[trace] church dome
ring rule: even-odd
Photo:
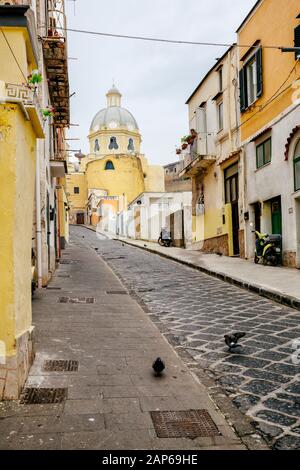
[[[96,115],[93,120],[90,128],[90,132],[96,132],[102,128],[105,127],[109,129],[116,129],[122,127],[126,127],[129,131],[138,130],[138,125],[133,115],[126,109],[121,106],[121,94],[114,85],[107,93],[107,107],[99,111]]]

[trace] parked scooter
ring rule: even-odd
[[[272,266],[276,266],[280,263],[281,259],[281,235],[274,235],[262,234],[256,230],[255,232],[257,236],[255,254],[254,262],[257,264],[262,260],[264,265],[271,264]]]
[[[161,231],[160,236],[158,240],[159,245],[162,246],[166,247],[170,247],[173,241],[171,235],[167,230],[163,228]]]

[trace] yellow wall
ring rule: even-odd
[[[0,340],[5,341],[7,350],[7,356],[15,355],[15,338],[30,328],[31,324],[31,258],[33,209],[34,203],[36,137],[29,122],[24,120],[23,113],[17,105],[8,105],[0,105],[0,130],[6,127],[7,131],[4,138],[0,139],[0,262],[1,269],[0,290]]]
[[[134,199],[145,190],[143,172],[140,159],[134,156],[122,155],[109,155],[104,158],[94,160],[88,163],[86,171],[86,183],[88,188],[93,189],[101,189],[106,190],[109,196],[122,196],[125,192],[129,204]],[[106,161],[112,161],[115,170],[105,170]]]
[[[277,49],[263,49],[263,95],[253,104],[256,106],[242,114],[242,142],[250,137],[266,125],[288,107],[292,105],[292,96],[295,91],[291,87],[268,105],[261,111],[257,113],[258,107],[263,106],[268,102],[282,85],[281,91],[300,77],[300,62],[296,63],[294,53],[283,53]],[[299,25],[299,20],[295,18],[300,14],[300,7],[299,0],[264,0],[254,14],[243,27],[239,34],[239,44],[253,45],[259,39],[262,45],[274,45],[290,47],[294,47],[294,28]],[[240,57],[241,59],[249,48],[240,48]],[[288,81],[282,86],[295,65],[297,69],[292,74]],[[249,122],[244,122],[250,118]]]
[[[0,72],[0,79],[8,83],[20,84],[24,83],[24,79],[23,74],[26,78],[32,70],[37,67],[33,56],[30,52],[29,39],[27,30],[20,28],[4,27],[2,28],[9,43],[13,46],[13,50],[17,60],[23,73],[22,74],[18,66],[17,62],[13,59],[12,54],[2,34],[0,34],[0,64],[2,64]]]
[[[87,203],[88,195],[86,183],[85,174],[83,173],[72,173],[66,177],[66,184],[68,196],[68,200],[71,207],[71,209],[85,209]],[[74,187],[79,187],[79,194],[74,194]]]

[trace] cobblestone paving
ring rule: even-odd
[[[129,290],[143,305],[153,320],[178,352],[187,352],[186,359],[195,368],[195,363],[208,374],[212,375],[241,411],[251,417],[258,431],[274,449],[300,449],[300,365],[294,365],[291,356],[295,351],[293,347],[293,340],[300,338],[300,312],[273,302],[201,273],[193,269],[151,253],[116,241],[97,239],[95,233],[82,228],[72,230],[75,237],[85,237],[85,241],[107,262]],[[242,340],[243,348],[239,354],[230,354],[223,340],[224,334],[235,331],[245,331],[248,335]]]

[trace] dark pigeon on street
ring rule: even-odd
[[[157,376],[158,376],[162,373],[165,368],[165,365],[161,358],[157,358],[154,362],[152,366],[153,369],[156,375]]]
[[[232,352],[232,350],[234,350],[238,347],[242,347],[240,346],[242,345],[238,344],[239,339],[240,339],[246,336],[246,333],[244,332],[237,332],[229,335],[226,335],[224,336],[226,345],[229,347],[229,351]]]

